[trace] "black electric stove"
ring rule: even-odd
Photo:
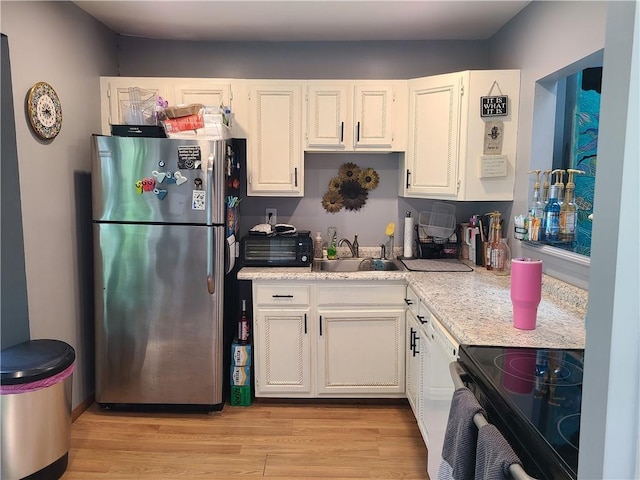
[[[463,379],[487,412],[488,420],[498,428],[520,458],[527,474],[540,479],[577,479],[577,473],[583,370],[583,350],[570,350],[476,346],[461,345],[459,355],[459,361],[466,373]]]

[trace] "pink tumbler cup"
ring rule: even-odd
[[[515,328],[526,330],[533,330],[536,326],[537,309],[541,299],[542,271],[542,261],[530,258],[518,258],[511,261],[511,288],[510,292],[513,308],[513,324]]]

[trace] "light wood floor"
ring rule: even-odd
[[[221,412],[210,414],[162,414],[103,412],[94,404],[73,423],[69,465],[61,480],[170,479],[235,479],[243,477],[267,477],[274,479],[426,479],[426,451],[409,404],[339,404],[258,402],[248,407],[233,407],[226,405]]]

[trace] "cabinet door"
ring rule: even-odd
[[[406,395],[416,418],[419,419],[420,415],[420,407],[419,397],[421,389],[421,364],[420,359],[423,340],[419,324],[415,316],[409,311],[406,312],[406,330],[407,334],[406,339],[406,360],[405,364],[406,372]]]
[[[310,352],[309,313],[309,309],[293,310],[275,310],[263,309],[256,312],[255,319],[254,335],[255,353],[255,386],[256,396],[290,396],[305,397],[311,395],[311,356]]]
[[[406,196],[438,198],[455,198],[459,188],[458,164],[459,160],[459,139],[462,74],[447,74],[409,81],[409,121],[408,144],[405,160],[404,183],[404,192]]]
[[[341,396],[350,396],[402,397],[405,393],[405,320],[404,309],[381,309],[372,310],[318,310],[318,360],[317,364],[318,392],[319,396],[329,396],[333,394]]]
[[[202,79],[177,79],[174,84],[174,102],[177,104],[182,104],[201,103],[208,106],[219,106],[221,105],[230,106],[230,93],[231,89],[229,83],[216,83],[218,82]]]
[[[250,124],[249,129],[247,169],[248,181],[247,194],[259,196],[304,196],[303,155],[301,138],[302,98],[300,85],[268,85],[260,86],[254,85],[249,87]]]
[[[393,133],[392,126],[394,95],[394,90],[392,86],[355,85],[354,94],[354,131],[353,143],[355,148],[364,147],[375,147],[391,149],[393,144]]]
[[[130,105],[129,88],[134,87],[138,87],[146,91],[143,94],[145,98],[155,94],[171,101],[168,88],[169,83],[167,79],[160,78],[138,77],[100,77],[101,99],[101,124],[102,134],[107,135],[111,134],[110,124],[124,124],[126,111]]]
[[[344,150],[346,146],[346,134],[350,133],[350,116],[348,110],[349,87],[336,85],[309,85],[307,99],[307,126],[306,145],[308,149],[331,150]]]

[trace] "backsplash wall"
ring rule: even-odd
[[[411,211],[416,221],[420,210],[430,210],[434,201],[421,199],[403,198],[398,196],[399,154],[395,153],[384,154],[309,153],[305,155],[305,193],[303,198],[291,197],[244,197],[240,205],[240,235],[246,234],[251,227],[265,221],[265,208],[277,208],[277,223],[290,223],[300,230],[310,230],[313,236],[318,230],[325,238],[328,226],[337,227],[338,238],[347,237],[350,241],[357,232],[360,246],[377,246],[385,240],[385,230],[388,223],[393,221],[396,225],[395,246],[402,246],[404,216],[406,211]],[[341,164],[351,162],[362,168],[370,167],[376,170],[380,178],[378,188],[369,191],[367,202],[360,210],[352,211],[343,209],[336,213],[328,213],[321,204],[322,197],[327,190],[330,179],[336,176]],[[452,202],[456,207],[456,216],[459,223],[467,220],[471,214],[499,210],[508,218],[511,214],[511,202]]]

